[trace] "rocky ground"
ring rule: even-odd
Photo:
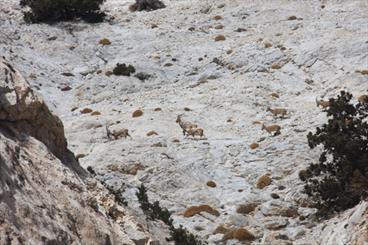
[[[212,244],[222,244],[223,234],[213,232],[221,225],[227,228],[247,228],[254,236],[253,244],[363,244],[368,241],[366,224],[362,223],[367,217],[367,203],[363,202],[355,208],[326,221],[318,223],[309,218],[316,211],[308,206],[308,198],[301,193],[304,184],[298,179],[298,172],[317,160],[320,152],[310,150],[305,135],[324,122],[325,116],[316,105],[316,98],[334,96],[343,88],[356,96],[366,93],[368,88],[368,76],[359,71],[368,70],[368,3],[362,0],[340,1],[252,1],[248,0],[220,1],[165,1],[167,7],[153,12],[128,12],[130,1],[107,0],[104,8],[110,17],[108,22],[97,24],[72,23],[25,25],[17,0],[4,0],[0,6],[0,48],[2,55],[13,64],[42,95],[51,110],[60,117],[64,125],[69,147],[77,156],[83,167],[91,166],[97,173],[96,178],[112,187],[119,187],[124,183],[123,194],[132,210],[137,210],[136,217],[142,219],[135,193],[141,182],[147,187],[150,200],[158,200],[173,213],[175,225],[182,225]],[[175,121],[179,114],[204,129],[205,138],[183,136],[181,128]],[[109,74],[118,62],[134,65],[136,73],[131,76],[117,76]],[[218,211],[218,215],[203,213],[190,217],[184,214],[189,207],[207,204]],[[107,139],[106,124],[112,130],[128,129],[132,138]],[[273,137],[261,129],[260,123],[281,125],[281,135]],[[267,107],[285,107],[288,112],[286,118],[278,118],[266,111]],[[106,37],[110,42],[108,46],[98,42]],[[133,118],[133,112],[141,110],[143,115]],[[237,240],[229,240],[226,244],[240,244]],[[255,150],[249,146],[253,143],[260,145]],[[147,79],[142,80],[133,75],[139,74]],[[262,177],[263,185],[256,185]]]

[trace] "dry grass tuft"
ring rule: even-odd
[[[247,204],[243,204],[239,205],[236,211],[237,213],[244,214],[248,214],[254,211],[258,205],[257,203],[251,203]]]
[[[259,144],[257,143],[252,143],[252,145],[251,143],[249,147],[252,149],[255,149],[259,147]]]
[[[133,118],[139,117],[143,115],[143,111],[139,109],[135,111],[134,111],[132,115]]]
[[[229,232],[224,235],[223,240],[228,240],[235,239],[239,241],[251,241],[255,240],[255,236],[246,229],[244,228],[238,228],[240,229],[235,229]]]
[[[149,131],[146,135],[149,137],[150,136],[158,135],[158,133],[157,132],[152,130],[153,131]]]
[[[283,67],[279,64],[276,63],[271,65],[271,69],[280,69]]]
[[[265,42],[264,45],[265,48],[271,48],[272,46],[273,45],[269,42]]]
[[[212,19],[218,21],[216,20],[221,20],[224,18],[222,16],[218,15],[217,15],[213,17],[214,18]]]
[[[221,41],[225,41],[226,39],[224,35],[219,35],[215,37],[215,40],[216,42]]]
[[[103,46],[107,45],[111,45],[111,41],[109,39],[105,38],[104,38],[100,40],[99,41],[100,46],[101,45],[105,45]]]
[[[97,111],[95,111],[90,114],[93,116],[97,116],[101,115],[101,112]]]
[[[220,214],[217,210],[213,208],[208,205],[201,205],[197,206],[194,206],[190,207],[184,212],[183,216],[186,217],[191,217],[201,213],[202,212],[206,212],[215,216],[220,216]]]
[[[89,108],[85,108],[79,112],[83,113],[81,114],[87,114],[93,112],[93,110]]]
[[[256,185],[258,189],[262,189],[271,184],[272,180],[271,179],[268,175],[264,175],[260,177],[257,181]]]
[[[205,184],[209,187],[214,188],[217,186],[215,182],[213,181],[209,181]]]

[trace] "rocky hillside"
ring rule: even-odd
[[[63,126],[59,118],[53,115],[40,97],[30,87],[23,76],[6,60],[1,60],[0,65],[1,77],[0,84],[1,92],[0,127],[0,192],[0,244],[131,244],[145,244],[154,235],[143,232],[141,226],[145,224],[144,218],[140,221],[138,214],[131,217],[129,209],[122,207],[113,194],[108,191],[97,181],[88,177],[87,173],[81,167],[67,147]],[[166,230],[158,226],[160,231],[157,236]]]
[[[114,244],[130,243],[128,239],[152,238],[166,244],[167,231],[162,223],[146,224],[135,194],[137,187],[142,183],[147,187],[150,200],[158,200],[173,213],[174,224],[183,226],[210,244],[238,244],[242,242],[257,244],[364,244],[368,241],[367,218],[367,201],[328,220],[318,222],[310,218],[317,211],[310,207],[308,197],[302,194],[303,183],[298,177],[298,172],[317,160],[321,151],[308,148],[306,134],[324,122],[326,117],[316,105],[316,98],[335,96],[343,88],[357,96],[368,92],[368,4],[362,0],[340,1],[289,1],[285,0],[263,1],[237,0],[223,1],[165,1],[166,8],[150,12],[129,12],[128,7],[132,1],[107,0],[103,7],[110,19],[104,23],[96,24],[68,22],[52,25],[42,24],[26,25],[17,0],[3,0],[0,6],[0,51],[7,61],[2,65],[1,82],[2,110],[0,114],[2,125],[1,155],[4,160],[1,164],[1,191],[8,194],[0,194],[1,213],[0,233],[29,240],[35,236],[33,243],[60,238],[69,242],[78,241],[82,244],[103,244],[103,238]],[[121,207],[127,215],[120,219],[97,213],[86,204],[101,181],[110,189],[119,189],[128,203],[128,207]],[[52,112],[59,116],[62,123],[52,115],[43,102],[34,93],[26,92],[26,105],[20,103],[12,114],[2,103],[13,105],[14,92],[19,85],[8,85],[5,70],[12,71],[17,81],[28,81],[42,96]],[[184,136],[176,120],[181,113],[183,120],[192,122],[203,128],[205,137]],[[111,73],[118,62],[133,65],[136,71],[130,76],[116,76]],[[82,167],[91,167],[96,173],[95,179],[89,179],[66,148],[62,122],[69,148],[77,157]],[[273,137],[261,129],[261,123],[281,125],[281,134]],[[276,117],[266,110],[268,106],[286,108],[288,112],[284,118]],[[114,132],[127,128],[131,137],[108,137],[107,130]],[[248,230],[248,236],[235,236],[234,229]],[[22,134],[33,143],[24,143]],[[106,193],[106,189],[98,187],[98,193]],[[13,179],[10,184],[2,181],[7,178]],[[132,224],[144,224],[140,230]],[[30,91],[25,84],[22,91]]]

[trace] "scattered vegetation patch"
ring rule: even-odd
[[[288,20],[297,20],[297,17],[295,16],[292,16],[288,17]]]
[[[245,32],[248,30],[244,28],[238,28],[234,31],[237,32]]]
[[[187,230],[181,226],[178,228],[174,228],[173,221],[171,217],[171,213],[165,208],[161,207],[158,201],[153,202],[155,203],[150,203],[148,198],[147,191],[143,183],[138,189],[136,195],[143,211],[148,217],[154,220],[158,219],[162,221],[169,226],[171,238],[167,239],[169,241],[174,241],[176,245],[203,245],[208,243],[203,242],[196,236],[192,234]]]
[[[183,216],[186,217],[191,217],[201,213],[202,212],[206,212],[215,216],[220,216],[220,213],[215,209],[208,205],[200,205],[198,206],[194,206],[190,207],[184,212]]]
[[[198,237],[193,234],[192,234],[187,230],[181,226],[178,227],[180,228],[171,228],[170,226],[170,232],[171,238],[167,240],[170,241],[174,241],[176,245],[202,245],[207,244],[207,243],[200,241]]]
[[[258,189],[262,189],[271,184],[272,180],[271,179],[268,175],[264,175],[260,177],[257,181],[256,185]]]
[[[259,144],[257,143],[252,143],[252,145],[251,143],[249,147],[252,149],[255,149],[259,147]]]
[[[119,76],[129,76],[136,71],[134,67],[135,66],[129,65],[127,66],[124,62],[123,64],[117,63],[115,69],[114,67],[113,71],[112,71],[114,75]]]
[[[133,118],[139,117],[143,115],[143,111],[139,109],[139,110],[134,111],[132,115]]]
[[[99,41],[100,46],[101,45],[105,45],[103,46],[107,45],[111,45],[111,41],[109,39],[105,38],[104,38],[100,40]]]
[[[93,177],[94,175],[95,177],[96,173],[92,167],[90,165],[89,167],[88,165],[87,170]]]
[[[155,203],[150,203],[148,198],[147,191],[144,185],[143,184],[138,188],[138,192],[136,194],[138,198],[138,200],[144,213],[149,217],[154,220],[158,219],[163,221],[164,223],[171,226],[173,221],[171,217],[171,213],[165,208],[161,208],[161,207],[158,201],[153,202]]]
[[[217,186],[215,182],[213,181],[209,181],[205,184],[209,187],[214,188]]]
[[[278,199],[281,197],[276,193],[271,193],[270,196],[274,199]]]
[[[144,81],[149,79],[153,76],[147,73],[141,72],[138,73],[134,76],[140,80],[140,81]]]
[[[368,94],[365,94],[358,97],[358,102],[362,104],[368,103]]]
[[[81,114],[87,114],[93,112],[93,110],[89,108],[85,108],[79,112],[81,112]]]
[[[90,114],[93,116],[97,116],[101,115],[101,112],[97,111],[95,111]]]
[[[216,42],[221,41],[225,41],[226,39],[224,35],[219,35],[215,37],[215,40]]]
[[[105,18],[105,14],[100,9],[101,4],[106,0],[21,0],[19,4],[23,7],[29,7],[29,11],[24,12],[24,20],[28,23],[51,22],[64,21],[68,21],[77,19],[81,19],[87,22],[92,23],[102,22]]]
[[[67,77],[72,77],[76,76],[72,73],[68,72],[64,72],[60,74]]]
[[[272,64],[271,67],[271,69],[280,69],[283,67],[279,64]]]
[[[240,228],[238,229],[234,229],[230,231],[223,236],[223,240],[230,240],[235,239],[239,241],[251,241],[255,240],[255,236],[250,232],[246,229],[244,228]]]
[[[114,197],[116,202],[120,205],[128,206],[128,203],[123,195],[123,194],[125,191],[125,185],[123,182],[119,188],[114,188],[114,187],[110,185],[105,182],[101,182],[109,191]]]
[[[237,213],[244,214],[248,214],[252,212],[256,209],[259,204],[255,203],[250,203],[248,204],[243,204],[239,205],[236,211]]]
[[[150,136],[155,136],[156,135],[157,137],[158,133],[157,132],[152,130],[153,131],[149,131],[146,135],[149,137]]]
[[[363,103],[351,104],[352,94],[342,91],[337,97],[329,99],[329,106],[323,109],[328,115],[328,122],[317,128],[315,133],[309,132],[307,137],[310,148],[314,149],[319,146],[323,146],[323,150],[320,156],[318,163],[313,163],[304,171],[299,172],[300,178],[306,182],[305,191],[311,197],[318,211],[318,217],[325,217],[331,213],[341,211],[355,206],[362,198],[367,197],[368,171],[368,103]]]
[[[112,75],[113,75],[113,71],[107,71],[106,70],[105,75],[109,77]]]
[[[265,42],[264,45],[265,48],[271,48],[273,45],[269,42]]]
[[[227,228],[223,225],[219,225],[213,232],[213,234],[225,234],[229,232],[230,231],[232,230],[228,228]]]
[[[164,3],[159,0],[135,0],[137,1],[133,4],[129,6],[129,10],[133,12],[136,11],[151,11],[164,8],[167,6]]]
[[[212,19],[218,21],[216,20],[221,20],[224,18],[222,16],[218,15],[217,15],[213,17],[214,18]]]
[[[59,89],[62,91],[63,91],[63,92],[72,90],[73,89],[69,86],[67,85]]]

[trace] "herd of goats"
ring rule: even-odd
[[[182,129],[184,136],[190,136],[195,137],[197,136],[201,138],[204,137],[204,130],[194,123],[187,121],[183,121],[182,115],[178,115],[176,121]],[[110,130],[108,126],[106,125],[107,136],[109,140],[115,140],[124,137],[124,138],[131,137],[128,129],[124,128],[119,130]],[[281,126],[274,124],[266,126],[263,122],[262,124],[262,130],[266,131],[274,136],[281,134]],[[268,107],[266,111],[272,113],[274,117],[279,117],[284,118],[287,114],[287,109],[283,108],[272,108]],[[324,100],[316,100],[317,106],[321,106],[322,108],[326,108],[330,106],[330,101]],[[362,95],[358,97],[358,103],[368,103],[368,95]]]

